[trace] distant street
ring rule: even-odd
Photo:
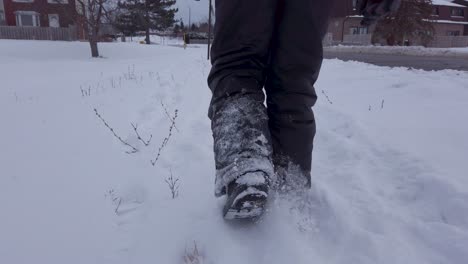
[[[436,70],[451,69],[464,71],[468,71],[468,57],[464,56],[457,57],[431,56],[418,56],[412,55],[390,54],[363,53],[343,51],[335,52],[337,51],[325,51],[324,57],[327,59],[331,59],[335,58],[346,61],[352,60],[359,61],[381,66],[400,67],[409,67],[417,69],[430,70]]]

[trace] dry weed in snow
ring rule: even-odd
[[[204,257],[199,250],[197,244],[195,240],[194,243],[194,247],[188,250],[186,248],[184,255],[184,263],[187,264],[203,264],[204,262]]]

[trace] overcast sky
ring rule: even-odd
[[[191,17],[192,23],[203,21],[208,19],[208,0],[202,0],[198,1],[192,0],[177,0],[177,6],[179,9],[179,13],[178,11],[177,17],[183,19],[184,23],[188,25],[189,19],[189,7],[191,10]],[[213,1],[213,6],[214,4],[214,0]],[[234,1],[232,0],[227,0],[230,1]]]

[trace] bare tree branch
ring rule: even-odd
[[[154,160],[151,160],[151,163],[154,167],[155,165],[159,159],[163,149],[165,148],[169,141],[172,135],[172,132],[175,126],[175,122],[177,117],[178,117],[178,111],[176,108],[174,115],[174,117],[171,117],[171,124],[169,128],[169,132],[167,137],[165,138],[164,139],[161,145],[158,150],[158,152]]]
[[[162,100],[160,102],[163,109],[166,115],[172,123],[174,121],[172,117],[170,115]],[[177,132],[179,132],[178,128],[177,128],[174,123],[174,128],[175,128]]]
[[[170,169],[170,175],[169,177],[165,179],[166,184],[167,183],[172,195],[172,199],[174,199],[178,196],[179,192],[179,188],[180,184],[178,183],[179,181],[179,179],[173,177],[172,169]]]
[[[138,152],[139,150],[135,147],[131,145],[127,142],[122,139],[114,130],[99,113],[95,107],[94,110],[94,111],[96,115],[111,132],[115,138],[117,138],[121,143],[130,148],[131,148],[131,151],[126,151],[127,154],[133,154]]]
[[[145,146],[149,146],[150,143],[152,139],[153,135],[151,133],[150,137],[147,141],[143,140],[141,136],[139,134],[138,129],[138,125],[136,124],[131,123],[132,126],[137,137],[137,139],[141,141]]]
[[[202,264],[204,261],[204,257],[199,250],[197,244],[195,240],[193,249],[190,249],[190,251],[187,251],[187,247],[185,250],[184,259],[184,263],[187,264]]]
[[[326,91],[322,90],[322,94],[326,97],[327,101],[331,104],[333,104],[333,103],[325,92]]]

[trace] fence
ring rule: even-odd
[[[433,40],[426,46],[430,47],[439,48],[464,47],[468,47],[468,36],[434,36]],[[370,45],[372,41],[372,35],[369,34],[365,35],[344,35],[344,39],[343,43],[353,45]],[[418,40],[410,41],[411,45],[424,45]],[[385,45],[385,42],[380,43]]]
[[[325,46],[331,46],[333,42],[333,37],[332,33],[327,33],[324,37],[322,41],[322,45]]]
[[[347,44],[358,45],[369,45],[371,44],[372,36],[371,34],[358,34],[354,35],[344,35],[343,38],[343,43]]]
[[[5,26],[0,26],[0,39],[12,39],[35,40],[53,40],[72,41],[77,40],[77,32],[76,27],[61,28],[39,27],[27,27]]]
[[[454,47],[468,47],[468,36],[435,36],[433,40],[429,43],[429,47],[447,48]]]

